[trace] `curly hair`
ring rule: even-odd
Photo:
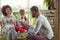
[[[6,12],[6,8],[8,8],[12,11],[11,7],[8,5],[6,5],[2,7],[2,12],[4,16],[7,16]]]

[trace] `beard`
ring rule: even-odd
[[[35,16],[32,15],[33,19]]]

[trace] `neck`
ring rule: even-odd
[[[10,18],[10,15],[5,16],[9,18]]]

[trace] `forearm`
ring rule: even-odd
[[[30,25],[26,23],[24,23],[24,27],[28,30],[29,29]]]

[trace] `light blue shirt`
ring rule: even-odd
[[[51,26],[47,19],[44,15],[40,14],[37,19],[36,22],[36,23],[35,27],[31,26],[30,27],[28,31],[28,34],[33,35],[37,35],[37,33],[41,33],[40,32],[42,25],[47,29],[47,36],[46,34],[47,38],[51,39],[54,35],[53,36],[53,31]]]

